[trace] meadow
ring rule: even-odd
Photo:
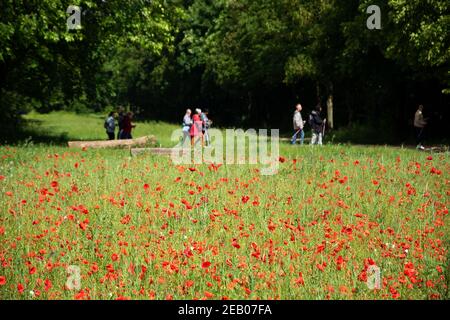
[[[0,299],[449,299],[450,230],[448,213],[450,190],[449,153],[427,153],[403,148],[332,145],[317,147],[281,144],[278,175],[262,176],[257,165],[174,165],[169,157],[146,155],[131,157],[127,150],[69,149],[62,145],[28,143],[0,146]],[[77,115],[59,112],[47,115],[31,114],[27,116],[42,134],[70,139],[104,139],[101,115]],[[138,123],[135,137],[154,133],[161,146],[170,146],[170,133],[178,126],[164,123]],[[374,288],[367,284],[374,266],[380,269],[380,287]],[[72,284],[73,272],[69,265],[80,269],[80,283]]]

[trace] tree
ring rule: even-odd
[[[100,72],[112,48],[134,45],[156,56],[161,55],[163,51],[173,40],[171,25],[166,20],[165,1],[161,0],[113,1],[82,1],[78,3],[82,9],[82,30],[68,30],[66,24],[67,16],[66,9],[72,2],[60,0],[28,1],[10,1],[2,0],[2,15],[0,19],[0,63],[1,79],[0,105],[10,119],[16,115],[16,111],[29,105],[39,108],[55,108],[55,104],[62,104],[66,105],[75,100],[84,100],[89,105],[98,106],[97,111],[107,103],[108,78]]]

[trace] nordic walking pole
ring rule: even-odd
[[[298,129],[298,131],[296,131],[293,137],[295,136],[296,138],[293,144],[296,144],[297,140],[297,137],[298,133],[303,129]],[[293,139],[292,137],[291,142]]]

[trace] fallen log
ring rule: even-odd
[[[146,136],[134,139],[122,140],[117,140],[95,141],[68,141],[68,148],[122,148],[136,146],[141,146],[145,145],[149,143],[156,143],[156,140],[154,136]]]
[[[181,152],[183,156],[184,155],[191,151],[189,150],[191,149],[183,149],[178,148],[174,150],[173,148],[131,148],[130,151],[132,156],[136,156],[142,154],[146,154],[160,155],[171,156],[173,152],[177,152],[178,155]]]

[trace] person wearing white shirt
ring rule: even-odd
[[[296,108],[296,109],[294,113],[293,120],[294,134],[291,140],[291,144],[296,144],[298,136],[300,135],[300,144],[303,145],[304,141],[304,126],[305,122],[303,121],[301,113],[302,109],[302,105],[297,103]]]

